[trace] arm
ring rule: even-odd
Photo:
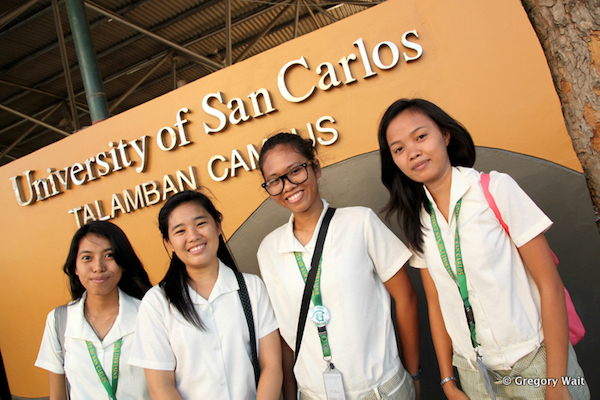
[[[64,367],[64,350],[60,342],[56,328],[61,324],[56,321],[56,310],[52,310],[47,316],[43,335],[38,356],[35,362],[35,366],[44,369],[48,372],[49,396],[50,400],[65,400],[67,396]]]
[[[396,318],[399,332],[400,346],[403,363],[407,371],[412,375],[417,375],[419,368],[419,361],[420,339],[418,312],[418,299],[406,270],[406,264],[394,276],[384,283],[385,287],[393,298],[396,304]],[[420,381],[415,381],[416,398],[419,399],[420,389]]]
[[[281,392],[283,376],[282,369],[281,342],[279,332],[280,331],[276,330],[259,339],[259,362],[261,372],[257,390],[257,400],[269,399],[278,400],[280,396]]]
[[[568,322],[564,292],[564,286],[556,268],[550,249],[543,233],[542,233],[518,249],[526,267],[537,285],[540,293],[542,326],[547,354],[547,377],[560,379],[567,374],[568,352]],[[560,384],[555,387],[548,386],[546,390],[546,399],[562,398],[567,399],[571,398],[567,387]]]
[[[294,361],[294,353],[292,349],[286,343],[282,337],[281,340],[282,357],[283,377],[283,400],[297,400],[297,385],[293,371]]]
[[[440,372],[441,380],[454,375],[452,363],[452,342],[446,330],[442,315],[438,297],[438,293],[434,283],[427,269],[423,268],[421,271],[421,276],[427,299],[431,332]],[[466,395],[456,387],[456,381],[448,381],[442,387],[445,394],[448,399],[469,399]]]
[[[150,395],[153,400],[181,400],[181,397],[175,387],[175,371],[160,370],[144,369],[145,374],[148,385]]]
[[[49,400],[66,400],[65,374],[57,374],[52,372],[48,372],[49,376],[49,393],[50,391]]]

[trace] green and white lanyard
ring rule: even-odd
[[[460,244],[460,239],[458,229],[458,218],[461,210],[462,198],[457,202],[454,210],[456,223],[455,238],[455,249],[456,277],[451,268],[445,246],[437,220],[434,208],[430,202],[430,217],[439,253],[445,268],[450,276],[458,286],[463,302],[473,347],[477,356],[477,362],[478,370],[486,391],[492,400],[496,399],[490,380],[489,374],[482,360],[482,356],[479,350],[479,344],[477,340],[474,315],[468,297],[468,292]]]
[[[119,364],[122,341],[122,338],[115,342],[114,347],[112,370],[112,386],[99,360],[94,346],[91,341],[86,341],[87,348],[96,371],[101,382],[105,388],[111,400],[116,400],[116,395],[118,382],[119,368]]]
[[[327,308],[323,306],[320,291],[320,282],[322,257],[319,263],[311,298],[314,306],[310,312],[310,318],[317,327],[323,354],[324,359],[327,361],[331,360],[331,352],[328,340],[326,325],[329,322],[330,314]],[[294,252],[296,261],[303,279],[305,283],[308,276],[308,271],[303,260],[300,252]]]
[[[456,223],[455,238],[455,250],[456,276],[453,272],[450,265],[446,249],[433,207],[430,202],[431,211],[430,216],[432,226],[440,255],[445,268],[450,276],[457,285],[464,304],[465,311],[470,331],[472,344],[474,348],[478,347],[477,337],[476,336],[474,315],[469,301],[467,285],[462,256],[458,228],[458,219],[461,208],[462,198],[457,203],[454,210]]]

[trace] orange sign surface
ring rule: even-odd
[[[391,102],[401,97],[423,97],[436,103],[469,128],[477,145],[504,149],[546,159],[577,171],[581,169],[566,132],[558,100],[542,50],[519,0],[484,2],[472,0],[445,2],[430,0],[391,0],[215,73],[91,127],[0,168],[0,210],[2,223],[0,299],[1,305],[0,344],[12,394],[31,398],[48,395],[46,372],[33,367],[48,311],[69,299],[66,277],[61,270],[71,238],[78,225],[94,219],[110,219],[125,230],[155,283],[161,279],[167,268],[167,256],[157,228],[157,214],[165,198],[185,187],[208,187],[224,215],[224,232],[230,236],[267,197],[260,187],[261,177],[256,168],[257,153],[264,138],[278,131],[296,129],[301,135],[314,138],[323,164],[328,165],[377,149],[376,130],[379,117]]]

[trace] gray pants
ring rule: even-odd
[[[528,400],[544,400],[546,384],[552,385],[552,382],[546,382],[546,349],[544,343],[540,348],[527,355],[515,363],[511,370],[487,371],[497,400],[519,399]],[[470,399],[489,399],[477,368],[473,369],[467,360],[455,354],[453,358],[453,362],[458,371],[462,389]],[[575,351],[569,342],[569,352],[567,374],[572,384],[569,385],[569,390],[574,400],[590,400],[590,393],[582,371],[577,361]],[[557,384],[561,386],[562,382],[560,378]]]
[[[387,381],[377,388],[364,394],[360,398],[360,400],[415,400],[415,388],[411,377],[403,367],[400,371]],[[300,389],[298,395],[298,400],[310,400],[313,398]]]

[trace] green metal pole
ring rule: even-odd
[[[73,37],[81,72],[87,100],[93,124],[108,118],[109,114],[108,106],[99,69],[83,0],[65,0]]]

